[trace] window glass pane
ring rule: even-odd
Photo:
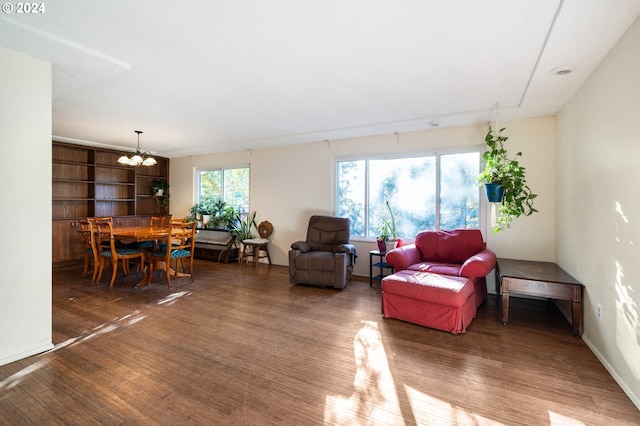
[[[201,200],[207,198],[220,198],[222,195],[222,170],[213,170],[211,171],[200,171],[200,184],[199,199]]]
[[[249,208],[249,202],[250,168],[245,168],[223,169],[217,170],[199,171],[200,184],[199,191],[199,198],[198,202],[208,199],[220,199],[226,202],[228,206],[234,207],[242,212],[248,212]]]
[[[479,172],[480,152],[471,152],[469,153],[448,154],[440,156],[440,229],[473,228],[479,228],[479,187],[476,179]]]
[[[476,180],[480,165],[481,153],[475,150],[471,152],[439,154],[409,158],[383,159],[378,158],[343,161],[337,161],[337,188],[336,215],[350,217],[353,223],[352,236],[375,238],[380,235],[383,221],[392,219],[386,204],[387,200],[393,213],[398,238],[411,239],[420,231],[430,229],[479,228],[479,215],[480,193]]]
[[[351,220],[351,236],[364,236],[365,234],[365,175],[365,160],[359,160],[357,161],[341,161],[337,163],[337,200],[336,215],[340,217],[349,217]]]
[[[379,234],[383,219],[391,217],[385,203],[387,199],[393,213],[399,238],[413,237],[419,230],[435,228],[436,199],[435,194],[435,157],[415,157],[413,158],[372,160],[368,163],[370,167],[369,180],[369,227],[368,236],[376,238]]]
[[[243,212],[249,210],[249,168],[239,168],[235,169],[228,169],[224,170],[224,192],[223,199],[227,204],[236,208]]]

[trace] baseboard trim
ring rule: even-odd
[[[0,360],[0,366],[8,364],[25,358],[45,352],[50,350],[54,348],[54,345],[51,343],[34,348],[28,350],[17,354],[13,354]]]
[[[617,372],[609,363],[606,359],[597,349],[588,338],[583,333],[582,339],[597,358],[613,378],[623,391],[629,398],[639,411],[640,409],[640,400],[639,396],[634,394],[633,392],[625,382],[624,380]]]

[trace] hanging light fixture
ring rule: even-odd
[[[131,166],[152,166],[157,164],[157,161],[151,156],[150,152],[146,151],[144,152],[140,150],[140,134],[144,132],[135,129],[135,133],[137,133],[138,139],[138,143],[137,147],[136,152],[131,154],[131,158],[127,155],[123,155],[118,159],[118,163]]]

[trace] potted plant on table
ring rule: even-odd
[[[204,200],[203,201],[195,204],[191,207],[190,211],[191,219],[197,223],[197,228],[203,228],[205,223],[204,215],[209,215],[210,208]]]
[[[489,202],[501,203],[496,214],[494,229],[494,233],[509,228],[514,220],[521,215],[528,216],[537,211],[533,206],[533,200],[537,197],[528,186],[525,176],[525,168],[519,164],[517,159],[523,152],[519,152],[511,159],[503,145],[509,137],[501,135],[505,128],[496,131],[490,126],[485,138],[487,149],[483,154],[483,159],[485,163],[485,168],[477,178],[480,185],[484,184]]]
[[[385,202],[388,212],[389,212],[389,216],[383,218],[378,238],[377,238],[379,250],[382,252],[393,249],[397,247],[399,240],[397,237],[397,231],[395,219],[391,208],[388,199]]]

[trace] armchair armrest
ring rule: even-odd
[[[294,250],[298,250],[303,253],[305,253],[311,251],[311,246],[305,241],[298,241],[291,244],[291,248]]]
[[[338,253],[348,253],[354,255],[356,255],[356,249],[354,245],[350,244],[342,244],[340,245],[335,247],[335,252]]]
[[[411,265],[421,262],[421,254],[415,244],[411,244],[403,246],[388,251],[386,255],[386,263],[393,266],[395,271],[406,270]]]
[[[355,263],[355,259],[357,258],[357,254],[355,246],[351,244],[342,244],[336,247],[335,248],[335,252],[338,253],[343,253],[350,254],[352,257],[353,262]]]
[[[461,267],[459,275],[469,278],[480,277],[486,276],[496,265],[496,255],[492,250],[485,249],[467,259]]]

